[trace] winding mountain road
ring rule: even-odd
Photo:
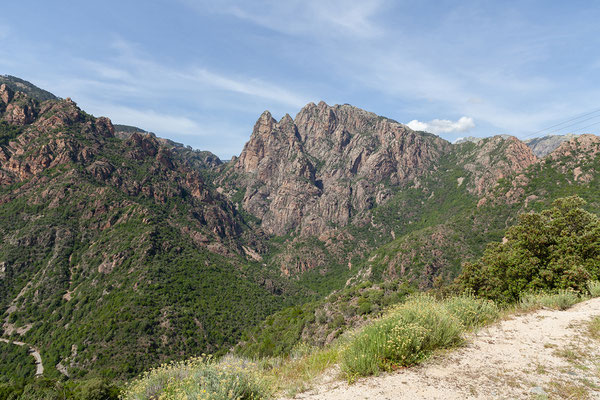
[[[38,350],[34,347],[26,343],[18,341],[12,341],[4,338],[0,338],[0,342],[11,343],[18,346],[25,346],[29,347],[30,354],[34,357],[36,364],[36,376],[43,376],[44,369],[41,356]]]

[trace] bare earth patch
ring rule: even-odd
[[[422,365],[377,377],[361,379],[350,385],[343,380],[331,378],[310,391],[297,395],[296,399],[342,400],[361,399],[560,399],[600,399],[600,342],[589,336],[589,323],[593,317],[600,316],[600,297],[578,304],[565,311],[545,310],[514,316],[470,335],[466,346],[434,357]]]

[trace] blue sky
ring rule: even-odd
[[[523,137],[577,115],[600,109],[600,4],[594,1],[413,1],[271,0],[239,1],[169,0],[80,2],[31,0],[4,2],[0,19],[0,73],[19,76],[62,97],[71,97],[83,109],[97,116],[106,115],[115,123],[132,124],[199,149],[210,150],[225,159],[240,153],[258,116],[267,108],[277,119],[288,113],[293,117],[306,102],[323,100],[330,104],[348,103],[434,133],[452,141],[461,136],[486,136],[505,133]],[[556,133],[571,131],[599,133],[600,124],[576,131],[600,119],[600,113],[597,118]],[[537,134],[556,132],[547,129]]]

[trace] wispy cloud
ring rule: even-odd
[[[213,132],[216,153],[235,142],[240,150],[256,117],[266,108],[278,115],[294,111],[308,101],[346,102],[398,120],[415,122],[452,140],[462,128],[475,136],[508,133],[523,136],[588,110],[600,101],[600,90],[593,85],[599,66],[595,51],[600,43],[596,32],[600,9],[591,5],[546,7],[542,0],[507,4],[469,0],[458,2],[430,2],[375,0],[257,0],[249,2],[240,0],[180,0],[155,2],[151,8],[122,7],[124,18],[107,20],[101,27],[83,22],[89,11],[86,7],[74,8],[55,4],[44,8],[53,15],[54,29],[48,29],[46,13],[31,14],[32,24],[26,26],[1,22],[0,73],[19,75],[63,97],[72,97],[85,109],[165,135],[178,129],[193,146],[205,146]],[[16,14],[27,9],[23,2],[10,2],[4,7]],[[454,118],[469,117],[475,126]],[[115,0],[108,0],[107,7],[120,4]],[[194,142],[196,131],[203,142]]]
[[[81,60],[80,65],[92,73],[97,81],[102,81],[109,85],[119,82],[130,88],[140,90],[147,88],[151,91],[167,90],[208,95],[216,90],[244,96],[250,99],[258,97],[268,100],[272,103],[277,103],[297,107],[305,104],[311,98],[293,92],[279,85],[264,80],[257,77],[245,75],[241,73],[231,73],[217,72],[205,67],[192,64],[174,67],[162,64],[137,50],[134,44],[119,38],[113,42],[112,47],[117,51],[116,62],[111,63],[86,60]]]
[[[186,135],[199,135],[206,134],[203,127],[197,122],[185,117],[162,113],[154,110],[138,109],[112,104],[107,104],[101,103],[99,104],[91,104],[89,105],[92,110],[99,110],[99,114],[105,115],[109,115],[114,123],[133,125],[146,130],[171,134]]]
[[[437,119],[427,122],[422,122],[417,120],[413,120],[405,124],[412,129],[418,131],[424,131],[436,134],[456,132],[464,132],[475,128],[475,124],[472,118],[464,116],[455,121],[444,119]]]
[[[196,69],[190,74],[181,74],[184,79],[188,80],[219,89],[253,97],[258,97],[285,104],[295,107],[300,107],[304,105],[308,102],[308,98],[297,95],[279,86],[268,83],[256,78],[236,78],[223,75],[204,69]]]
[[[230,0],[219,2],[217,6],[205,0],[180,0],[185,4],[192,7],[201,12],[206,12],[207,9],[215,13],[228,14],[240,19],[253,23],[271,30],[287,34],[319,36],[323,39],[323,35],[350,35],[356,38],[372,38],[380,35],[382,31],[375,19],[376,15],[382,10],[384,4],[382,0],[359,1],[345,0],[289,0],[285,1],[271,0],[260,0],[249,3]]]

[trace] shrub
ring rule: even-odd
[[[439,348],[449,347],[460,343],[463,329],[462,325],[458,319],[448,312],[442,303],[429,296],[424,294],[420,294],[412,297],[403,304],[391,310],[394,312],[398,312],[404,322],[411,323],[415,323],[428,329],[428,334],[424,341],[424,349],[430,351]]]
[[[397,366],[405,366],[417,363],[426,356],[423,345],[427,330],[423,327],[413,323],[406,323],[398,318],[388,318],[366,328],[354,339],[343,353],[342,358],[342,369],[351,380],[356,376],[362,376],[373,375],[382,370],[389,370]]]
[[[394,308],[384,317],[364,329],[355,336],[343,352],[341,359],[341,368],[350,380],[357,376],[372,375],[384,370],[388,370],[401,366],[408,366],[419,362],[428,356],[435,349],[453,346],[461,342],[461,335],[463,328],[461,322],[446,309],[443,304],[426,295],[421,295],[410,298],[405,304]]]
[[[453,297],[445,301],[445,305],[449,312],[461,321],[464,327],[468,330],[485,325],[494,321],[499,317],[499,310],[496,304],[490,300],[476,298],[472,293],[467,293],[460,296]]]
[[[581,301],[581,297],[574,291],[570,289],[562,289],[553,293],[549,293],[541,291],[537,292],[531,292],[522,294],[520,301],[520,308],[527,310],[531,310],[543,307],[554,309],[564,310]]]
[[[503,303],[517,302],[522,292],[543,290],[548,291],[571,288],[581,292],[585,290],[587,280],[600,278],[600,221],[597,216],[582,209],[585,201],[575,196],[554,200],[553,207],[540,213],[533,213],[524,214],[519,217],[519,224],[508,229],[503,243],[491,243],[486,249],[482,258],[476,262],[464,264],[462,273],[458,280],[459,286],[465,289],[472,289],[477,296],[488,298]]]
[[[228,358],[218,363],[207,357],[201,357],[164,365],[145,373],[126,387],[122,396],[122,400],[146,400],[155,399],[174,400],[191,398],[196,399],[214,400],[229,399],[261,399],[266,398],[270,395],[268,387],[246,362],[233,358]]]

